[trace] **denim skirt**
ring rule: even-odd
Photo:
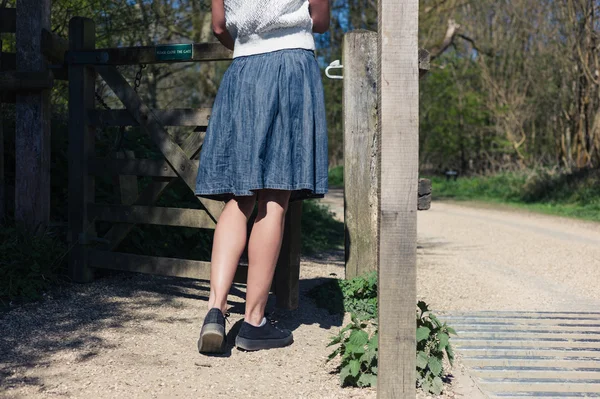
[[[201,151],[195,192],[197,196],[218,200],[228,200],[235,196],[251,196],[255,190],[266,189],[291,190],[291,201],[312,198],[321,198],[328,190],[328,168],[327,131],[324,98],[320,69],[312,50],[292,49],[235,58],[225,73],[215,100],[206,136]]]

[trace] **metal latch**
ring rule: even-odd
[[[331,62],[329,66],[326,68],[325,73],[328,78],[333,79],[343,79],[343,75],[332,75],[330,74],[330,70],[335,69],[343,69],[343,65],[341,65],[340,60],[336,60],[332,62]]]

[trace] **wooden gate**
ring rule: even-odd
[[[170,46],[100,49],[95,49],[95,26],[91,19],[75,18],[70,21],[70,48],[65,58],[68,64],[69,88],[69,237],[72,244],[69,265],[72,278],[80,283],[93,279],[93,270],[103,268],[206,280],[210,278],[210,262],[119,253],[114,251],[136,224],[145,224],[214,229],[224,206],[222,202],[198,198],[202,209],[190,209],[159,207],[153,205],[176,180],[182,180],[191,191],[195,189],[198,161],[193,161],[200,151],[211,109],[176,109],[164,110],[150,109],[117,69],[116,65],[131,65],[160,63],[221,61],[231,59],[231,52],[217,43]],[[298,307],[298,296],[301,203],[292,203],[286,216],[286,229],[273,287],[279,307],[290,309]],[[95,156],[95,128],[110,126],[137,126],[146,133],[164,156],[164,160],[99,158]],[[94,177],[108,175],[118,176],[121,184],[121,205],[95,204]],[[96,73],[104,80],[126,108],[121,110],[99,110],[95,108],[95,87]],[[172,139],[164,126],[188,126],[197,130],[180,146]],[[100,221],[114,223],[109,231],[101,237],[97,236],[95,223]],[[137,176],[152,178],[152,182],[138,194]],[[246,282],[247,266],[239,265],[235,282]]]

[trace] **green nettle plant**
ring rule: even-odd
[[[328,357],[328,362],[339,355],[341,356],[340,373],[340,382],[342,386],[357,386],[361,387],[376,386],[377,378],[377,362],[378,340],[377,325],[373,322],[360,321],[355,315],[352,315],[352,322],[342,329],[338,335],[334,336],[328,346],[339,345]],[[367,330],[375,330],[370,334]]]
[[[375,387],[377,382],[378,348],[378,325],[374,318],[364,313],[362,321],[353,311],[350,316],[352,321],[330,340],[328,347],[339,345],[329,356],[328,361],[340,356],[341,362],[339,369],[341,386]],[[443,361],[445,355],[452,366],[454,355],[450,342],[450,335],[457,335],[454,330],[431,313],[426,303],[421,301],[417,305],[416,319],[417,323],[416,337],[417,345],[417,386],[422,387],[424,391],[435,394],[440,394],[443,389],[443,382],[442,378],[444,374]],[[360,291],[366,294],[362,301],[368,302],[371,296],[367,281],[372,279],[363,279],[364,285],[357,279],[352,280],[352,290],[347,284],[344,292],[346,308],[348,304],[346,294]],[[376,302],[374,312],[376,316]]]
[[[426,302],[420,301],[417,305],[417,329],[416,333],[417,347],[417,386],[422,387],[424,391],[439,395],[443,389],[443,382],[442,378],[444,374],[443,363],[444,354],[446,354],[450,364],[453,365],[454,355],[450,342],[450,335],[456,335],[455,331],[445,323],[440,322],[438,318],[430,312]]]

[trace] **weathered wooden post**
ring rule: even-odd
[[[415,398],[416,366],[416,267],[418,152],[419,97],[418,40],[418,0],[380,0],[378,4],[379,18],[378,62],[379,66],[379,116],[381,167],[379,183],[380,203],[379,248],[379,361],[377,393],[379,398]]]
[[[350,279],[377,269],[379,222],[378,182],[380,173],[380,156],[377,111],[378,107],[377,84],[378,75],[377,52],[377,32],[358,30],[347,33],[344,38],[343,62],[344,68],[344,151],[345,155],[344,178],[345,188],[344,192],[346,237],[346,278]],[[431,201],[431,181],[424,179],[419,179],[417,210],[429,210]],[[429,69],[429,52],[420,48],[418,60],[419,75],[423,77]]]
[[[15,219],[32,231],[42,228],[48,224],[50,213],[50,95],[49,89],[32,93],[18,92],[16,104],[16,143],[15,154],[16,160]],[[19,0],[16,15],[16,61],[19,72],[43,72],[47,70],[47,63],[41,48],[42,29],[50,30],[51,0]]]
[[[363,30],[355,30],[344,35],[343,54],[344,76],[344,155],[344,183],[346,188],[344,192],[345,208],[344,218],[346,229],[345,243],[346,257],[346,279],[354,278],[377,268],[377,245],[378,235],[377,222],[379,205],[378,200],[378,179],[379,175],[377,121],[377,32]]]
[[[5,194],[5,188],[4,165],[4,144],[3,127],[4,121],[3,119],[2,98],[0,98],[0,225],[2,225],[4,221],[6,215]],[[2,41],[0,37],[0,71],[2,71]]]
[[[276,303],[278,308],[289,310],[297,309],[299,305],[299,288],[300,266],[301,242],[301,234],[302,202],[298,201],[290,204],[287,211],[282,246],[278,260],[273,283],[276,296]]]
[[[69,237],[72,246],[69,259],[69,270],[71,278],[77,282],[90,282],[93,278],[92,271],[89,266],[87,245],[95,235],[94,225],[88,219],[88,204],[94,202],[94,178],[88,174],[88,162],[94,154],[95,129],[88,124],[87,111],[93,109],[95,105],[95,70],[91,67],[78,64],[69,64],[69,146],[68,150],[69,162],[69,212]],[[70,50],[95,50],[95,25],[93,20],[79,17],[70,20],[69,31]]]

